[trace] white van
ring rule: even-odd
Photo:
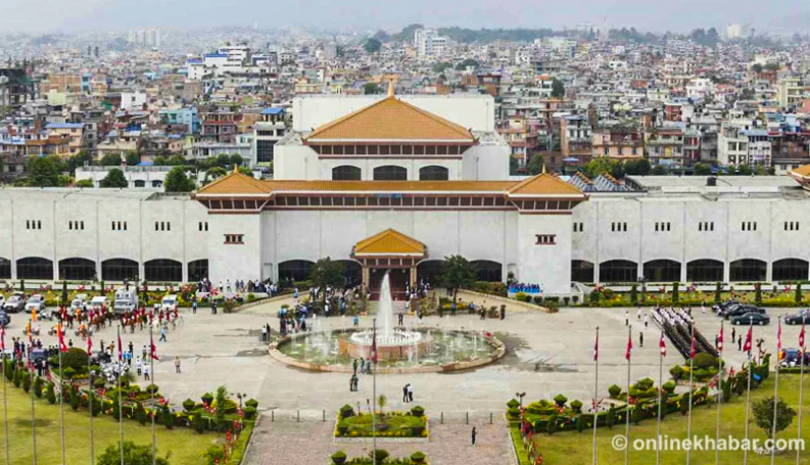
[[[164,296],[161,302],[161,310],[173,311],[177,309],[178,303],[178,299],[177,295],[172,294]]]
[[[105,296],[97,296],[93,298],[87,308],[91,309],[98,311],[109,307],[109,299]]]
[[[77,309],[82,309],[84,305],[87,301],[87,294],[77,294],[72,301],[70,305],[70,309],[73,313]]]
[[[114,312],[118,314],[135,311],[138,307],[138,293],[136,289],[130,290],[121,289],[115,292]]]

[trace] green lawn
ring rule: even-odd
[[[378,413],[375,417],[376,421],[377,434],[386,437],[391,434],[399,436],[412,436],[412,428],[416,427],[420,427],[424,429],[425,425],[423,418],[409,415],[386,414],[383,418]],[[368,414],[363,414],[354,416],[341,420],[348,425],[348,436],[358,435],[361,437],[371,437],[373,431],[372,416]]]
[[[538,450],[545,456],[545,465],[592,463],[592,430],[580,434],[575,431],[559,433],[552,436],[538,435]],[[721,437],[730,435],[740,439],[744,439],[745,397],[734,395],[730,404],[723,404],[721,422]],[[624,452],[614,450],[611,444],[612,437],[619,434],[624,435],[624,423],[611,429],[601,427],[598,431],[598,462],[604,464],[624,464]],[[702,405],[693,411],[692,434],[702,438],[705,434],[714,439],[716,428],[716,404],[708,408]],[[810,464],[810,373],[805,378],[804,386],[805,392],[803,415],[803,439],[807,442],[801,464]],[[798,375],[782,375],[779,382],[779,396],[798,412]],[[686,438],[687,417],[676,413],[666,417],[661,425],[661,433],[672,438]],[[657,422],[653,419],[646,419],[638,426],[631,426],[631,439],[655,437]],[[629,463],[638,464],[654,464],[656,457],[655,451],[635,451],[631,450]],[[768,380],[751,393],[752,403],[757,399],[773,395],[773,373]],[[692,451],[692,464],[715,464],[715,451]],[[721,451],[720,463],[732,465],[743,464],[743,451]],[[664,451],[662,455],[661,464],[685,464],[685,452]],[[798,421],[795,417],[792,425],[779,434],[777,438],[796,438]],[[770,464],[770,456],[761,456],[749,452],[749,464],[756,465]],[[777,457],[776,463],[782,465],[795,464],[796,456],[794,452]],[[750,437],[765,440],[765,434],[752,423],[750,429]]]
[[[200,435],[189,428],[177,428],[168,431],[164,426],[156,425],[158,455],[163,456],[170,452],[170,465],[204,465],[202,454],[210,445],[223,442],[224,435],[208,433]],[[9,414],[9,431],[10,455],[12,464],[27,465],[32,464],[31,397],[9,382],[7,386]],[[44,399],[37,399],[35,403],[36,419],[37,462],[43,464],[60,464],[61,460],[59,404],[51,405]],[[66,464],[89,463],[90,432],[89,428],[90,420],[89,413],[83,409],[75,412],[65,403]],[[94,418],[95,443],[96,458],[108,446],[116,443],[119,439],[119,425],[111,416],[99,416]],[[124,420],[125,439],[140,444],[151,444],[151,425],[141,426],[136,421]],[[2,391],[0,386],[0,461],[5,461],[5,430],[3,426]]]

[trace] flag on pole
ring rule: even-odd
[[[667,354],[667,350],[664,335],[665,334],[661,333],[659,345],[660,349],[660,352],[662,356],[666,357]]]
[[[593,352],[593,359],[594,361],[598,361],[598,331],[595,340]]]
[[[152,360],[159,360],[156,349],[156,345],[154,343],[153,339],[150,334],[150,355]]]
[[[632,344],[632,336],[630,336],[629,335],[627,344],[625,357],[627,361],[631,361],[631,353],[633,345]]]
[[[32,325],[30,319],[26,326],[26,333],[29,341],[29,345],[33,342],[32,333]]]
[[[717,346],[718,350],[722,352],[724,343],[724,331],[722,325],[720,331],[718,338],[718,342]]]
[[[777,340],[777,358],[778,358],[782,348],[782,335],[781,318],[778,319]]]
[[[3,326],[0,326],[0,351],[5,352],[5,325],[1,325]]]
[[[90,336],[88,334],[87,343],[87,351],[88,355],[91,355],[92,353],[92,340]]]
[[[121,361],[122,361],[123,357],[122,352],[122,341],[120,335],[120,330],[117,337],[118,349],[118,360]]]
[[[57,329],[59,348],[61,352],[67,352],[68,350],[67,346],[65,345],[64,338],[64,334],[63,329],[61,323],[60,323],[58,324],[57,325]]]
[[[378,360],[378,355],[376,337],[376,330],[374,330],[373,333],[373,339],[371,349],[371,356],[372,362],[376,364]]]
[[[690,359],[694,359],[695,357],[697,352],[696,347],[696,340],[694,336],[694,334],[691,339]]]
[[[752,348],[752,328],[749,326],[743,348],[743,351],[748,352],[750,352]]]
[[[799,335],[799,345],[802,349],[802,351],[804,350],[805,342],[805,325],[803,322],[802,327],[802,328]]]

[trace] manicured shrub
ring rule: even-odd
[[[340,417],[345,419],[351,417],[355,415],[353,408],[349,405],[347,404],[340,408]]]
[[[106,381],[102,378],[97,378],[93,380],[93,385],[96,389],[100,389],[105,387],[106,383]]]
[[[187,412],[191,412],[195,407],[195,402],[191,399],[186,399],[182,404],[185,411]]]
[[[668,381],[662,385],[662,389],[668,394],[672,394],[673,393],[676,386],[676,383],[672,381]]]
[[[34,392],[37,398],[42,398],[43,394],[43,390],[44,382],[43,378],[42,378],[38,376],[35,378],[34,385]]]
[[[510,409],[517,409],[520,405],[519,401],[518,401],[515,399],[510,399],[509,403],[508,401],[507,403],[507,407]]]
[[[583,403],[578,400],[575,400],[570,403],[571,410],[572,409],[576,414],[580,414],[582,409]]]
[[[55,386],[53,382],[48,382],[46,390],[46,397],[48,401],[51,404],[56,404]]]
[[[526,293],[522,292],[518,292],[515,296],[515,300],[522,302],[527,302],[530,298]]]
[[[135,417],[139,424],[144,425],[147,423],[148,417],[146,412],[142,404],[138,401],[135,408]]]
[[[556,432],[556,427],[557,419],[556,415],[552,415],[548,417],[546,425],[546,431],[549,435],[549,436]]]
[[[259,404],[260,403],[256,400],[252,398],[245,402],[245,406],[247,407],[251,407],[255,409],[257,409]]]
[[[615,385],[611,385],[608,389],[609,394],[611,398],[616,399],[620,396],[621,392],[621,388],[619,386],[614,384]]]
[[[77,387],[73,386],[70,390],[70,406],[73,411],[78,411],[80,404],[80,395]]]
[[[370,451],[369,456],[372,460],[374,465],[381,465],[390,455],[388,451],[383,449],[377,449],[375,455],[375,451]]]
[[[411,453],[410,459],[413,463],[418,464],[424,463],[426,458],[425,454],[420,451],[417,451],[412,454]]]
[[[683,367],[679,365],[674,365],[676,366],[671,367],[669,371],[669,372],[673,379],[677,381],[678,380],[682,378],[684,371]]]
[[[691,402],[691,393],[687,392],[688,393],[684,393],[681,397],[680,404],[680,411],[684,416],[687,412],[688,413]]]
[[[348,424],[348,423],[344,421],[340,421],[337,426],[338,433],[340,436],[344,436],[348,430],[349,425]]]
[[[347,459],[347,456],[345,452],[341,451],[338,451],[331,455],[331,459],[334,464],[337,465],[341,465],[345,463]]]
[[[145,389],[146,392],[152,395],[158,394],[159,390],[159,386],[154,384],[149,384]]]
[[[641,391],[645,391],[649,389],[654,386],[654,381],[650,378],[645,378],[636,382],[635,387]]]
[[[200,412],[195,412],[191,417],[191,426],[196,432],[201,434],[205,431],[206,427],[206,421],[202,416]]]
[[[616,414],[615,410],[612,406],[608,411],[606,417],[606,424],[610,430],[615,425],[616,419]]]
[[[420,417],[424,416],[425,412],[424,408],[420,406],[416,406],[411,409],[411,414],[415,416]]]
[[[243,410],[244,418],[248,420],[252,420],[256,418],[257,414],[257,409],[254,407],[245,407]]]
[[[22,380],[23,390],[27,393],[29,393],[31,388],[31,376],[27,373],[23,378]]]
[[[568,399],[564,395],[560,394],[559,394],[553,398],[555,402],[558,407],[564,407]]]
[[[210,406],[213,401],[214,397],[211,393],[206,393],[201,396],[201,399],[206,406]]]
[[[173,429],[175,418],[174,414],[171,411],[167,404],[161,407],[161,421],[167,429]]]

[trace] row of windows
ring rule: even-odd
[[[536,235],[536,245],[552,245],[556,243],[556,235]]]
[[[157,222],[156,220],[155,225],[155,231],[171,231],[171,223],[169,222]]]
[[[584,230],[584,223],[580,222],[574,222],[573,225],[573,231],[576,232],[583,232]]]
[[[322,155],[460,155],[466,150],[467,146],[445,146],[441,145],[437,146],[405,145],[359,145],[355,146],[351,145],[340,145],[330,146],[311,146],[315,151]]]
[[[636,262],[628,260],[609,260],[598,265],[600,282],[635,282],[642,278],[651,282],[671,282],[680,281],[683,264],[673,260],[660,259],[646,262],[641,266]],[[728,264],[728,277],[725,276],[725,265],[722,261],[710,259],[698,259],[686,263],[686,282],[766,281],[769,264],[765,261],[754,259],[742,259],[733,261]],[[807,280],[810,269],[810,263],[801,259],[789,258],[775,261],[770,265],[772,274],[771,279],[775,281]],[[591,262],[573,259],[571,280],[577,282],[595,282],[595,265]]]
[[[505,207],[507,203],[503,197],[443,197],[404,197],[399,194],[392,194],[391,196],[381,197],[279,197],[274,204],[279,207],[322,206],[383,207],[419,207],[423,206],[430,207],[456,206],[465,207],[476,207],[480,206]]]
[[[655,232],[662,231],[660,232],[667,231],[667,232],[671,231],[671,223],[669,222],[656,222],[655,225]]]
[[[115,221],[111,222],[111,230],[116,231],[126,231],[127,229],[127,223],[126,221],[120,222],[122,221]]]
[[[244,244],[244,239],[243,241],[244,235],[242,234],[226,234],[225,237],[225,244]]]
[[[795,221],[797,222],[784,222],[784,230],[787,231],[798,231],[799,229],[799,222]]]
[[[404,181],[408,179],[408,172],[406,168],[392,165],[388,165],[379,167],[373,169],[373,180],[396,181]],[[332,180],[339,181],[362,180],[362,170],[358,167],[345,165],[336,167],[332,169]],[[449,179],[449,170],[441,166],[428,166],[419,169],[419,179],[423,181],[440,181]]]
[[[198,225],[198,230],[201,231],[208,231],[208,223],[207,221],[205,222],[199,222]]]
[[[41,220],[26,220],[26,229],[29,230],[41,230],[42,228],[42,224]]]
[[[108,259],[100,263],[101,277],[98,276],[97,262],[83,258],[67,258],[57,262],[41,257],[25,257],[16,261],[16,279],[32,279],[49,280],[54,279],[54,271],[57,271],[59,280],[87,280],[100,279],[110,281],[138,281],[140,273],[138,261],[121,258]],[[162,281],[178,282],[182,281],[184,264],[178,261],[167,259],[155,259],[143,263],[144,278],[148,281]],[[208,259],[187,262],[187,277],[189,281],[198,281],[208,276]],[[0,279],[11,279],[11,261],[0,256]]]
[[[627,232],[627,223],[625,222],[612,222],[611,225],[611,231],[614,232]]]
[[[83,230],[85,229],[84,225],[84,221],[69,221],[69,230]]]
[[[756,231],[757,229],[757,222],[742,222],[741,225],[741,230],[744,231]]]
[[[698,225],[698,230],[701,231],[714,231],[714,222],[699,222]]]

